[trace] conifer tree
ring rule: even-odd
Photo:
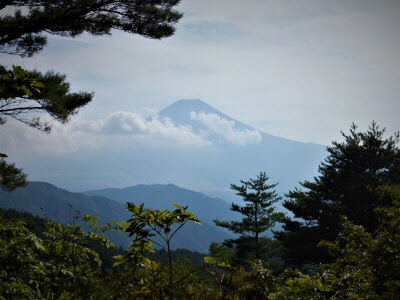
[[[236,256],[241,258],[240,260],[253,258],[262,259],[271,242],[265,235],[275,224],[278,221],[283,217],[283,213],[276,212],[273,205],[281,199],[273,189],[278,185],[266,183],[269,179],[265,172],[260,172],[256,179],[250,179],[246,181],[241,180],[242,186],[231,184],[231,189],[236,190],[238,195],[242,197],[245,204],[244,206],[232,203],[231,210],[238,212],[244,215],[242,221],[224,221],[214,220],[215,224],[228,229],[236,234],[240,235],[238,238],[225,241],[224,243],[226,246],[234,248],[236,252]]]
[[[333,142],[333,146],[327,148],[329,155],[319,167],[319,176],[314,178],[314,182],[306,181],[300,184],[305,190],[295,189],[286,195],[290,198],[283,203],[284,207],[291,211],[296,219],[284,218],[284,231],[276,233],[276,238],[281,241],[286,248],[289,262],[296,264],[327,262],[329,258],[327,250],[316,247],[321,240],[334,241],[341,227],[341,216],[345,216],[353,223],[362,227],[368,232],[374,234],[378,223],[374,210],[379,207],[386,207],[392,204],[390,200],[377,197],[377,187],[387,184],[400,184],[400,151],[396,145],[399,141],[399,133],[388,138],[384,138],[385,129],[380,129],[374,121],[365,133],[357,132],[357,127],[353,124],[348,135],[342,133],[345,142]]]
[[[175,25],[183,15],[174,9],[181,0],[34,0],[2,0],[0,4],[0,53],[18,55],[22,57],[29,57],[41,51],[46,46],[48,34],[69,37],[75,37],[85,33],[97,36],[110,35],[112,30],[119,30],[132,34],[138,34],[147,38],[159,39],[173,35],[175,31]],[[40,117],[31,113],[47,113],[55,120],[65,124],[82,107],[88,104],[93,98],[93,92],[85,92],[71,93],[69,84],[65,75],[52,72],[42,73],[35,70],[25,70],[19,66],[0,66],[0,125],[4,124],[8,118],[13,118],[41,131],[50,132],[51,126],[47,123],[42,121]],[[2,155],[0,170],[0,187],[9,190],[25,184],[26,175],[12,164],[6,163]],[[14,173],[9,172],[13,169]]]
[[[56,0],[6,0],[0,2],[0,10],[8,6],[23,8],[24,12],[19,8],[12,14],[7,14],[0,17],[0,52],[25,56],[30,56],[42,50],[47,42],[46,34],[74,37],[86,32],[95,36],[109,35],[112,29],[121,30],[133,34],[138,34],[148,38],[159,39],[173,35],[175,30],[174,26],[183,15],[172,8],[179,4],[180,0]]]
[[[7,163],[4,158],[8,156],[7,155],[0,153],[0,188],[7,191],[11,191],[19,187],[25,186],[27,183],[26,178],[26,174],[20,169],[15,167],[15,164],[11,163]]]
[[[41,113],[46,113],[55,120],[61,123],[66,123],[82,107],[89,103],[93,97],[93,93],[84,92],[74,93],[70,93],[70,84],[65,80],[66,76],[52,72],[43,73],[36,71],[27,71],[18,66],[14,66],[9,70],[0,65],[0,125],[4,124],[8,118],[12,118],[22,122],[29,126],[48,133],[51,129],[50,124],[42,121],[38,115]]]

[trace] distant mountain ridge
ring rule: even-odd
[[[110,136],[98,134],[94,140],[100,144],[77,151],[67,151],[61,154],[36,153],[31,157],[24,156],[22,161],[15,161],[21,165],[32,178],[38,178],[75,191],[99,189],[105,186],[120,187],[142,184],[172,184],[212,195],[220,195],[228,200],[237,201],[235,195],[229,192],[230,184],[237,184],[242,180],[256,177],[260,171],[265,171],[271,178],[270,183],[279,183],[276,190],[282,195],[299,186],[299,182],[312,179],[318,175],[318,166],[327,156],[326,146],[309,143],[296,142],[259,131],[223,113],[202,101],[189,99],[177,101],[159,112],[159,120],[152,122],[143,119],[143,131],[136,133]],[[124,119],[120,122],[128,122],[126,126],[135,126]],[[164,122],[162,118],[169,118],[171,122]],[[103,144],[103,140],[116,141]]]
[[[107,197],[70,192],[45,182],[31,182],[24,188],[19,188],[11,193],[0,189],[0,207],[26,211],[39,216],[57,220],[62,223],[68,223],[80,221],[74,217],[89,214],[100,217],[101,223],[106,223],[113,219],[124,222],[130,218],[130,213],[125,210],[125,202],[129,201],[138,204],[145,203],[145,207],[156,209],[174,209],[169,200],[185,205],[191,204],[188,209],[198,216],[202,223],[201,225],[189,222],[177,233],[172,243],[173,249],[181,248],[206,253],[211,242],[220,242],[231,237],[228,233],[212,224],[212,217],[227,210],[227,216],[229,216],[229,205],[221,199],[211,198],[196,192],[180,188],[174,185],[165,186],[161,185],[132,187],[120,190],[129,192],[126,198],[122,193],[118,202]],[[109,238],[119,246],[127,247],[131,238],[119,232],[108,232]],[[120,189],[103,189],[103,194],[112,191]],[[186,201],[181,200],[183,196],[188,197],[196,196]],[[87,194],[102,193],[96,191],[92,191]],[[196,206],[197,201],[203,202]],[[198,208],[208,208],[203,210]]]
[[[238,220],[243,217],[239,214],[230,210],[230,204],[221,199],[209,197],[201,193],[179,187],[173,184],[161,185],[162,184],[147,185],[141,184],[139,185],[123,188],[108,188],[104,189],[87,191],[82,193],[89,196],[102,196],[122,203],[129,202],[133,202],[137,204],[144,203],[149,207],[153,209],[174,209],[174,206],[170,203],[174,202],[184,206],[188,206],[188,210],[192,212],[199,217],[202,222],[213,225],[213,219],[230,220]]]
[[[25,188],[19,188],[12,192],[6,192],[0,188],[0,207],[5,208],[11,208],[16,210],[29,212],[38,216],[50,219],[54,219],[63,224],[77,222],[86,214],[93,215],[99,217],[102,223],[106,223],[111,220],[123,221],[129,218],[129,214],[124,208],[122,203],[99,196],[89,197],[83,194],[70,192],[64,189],[59,188],[47,182],[30,182]],[[127,247],[129,243],[126,235],[118,232],[110,232],[106,235],[117,245]],[[79,215],[79,219],[74,218]]]

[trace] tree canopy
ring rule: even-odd
[[[242,221],[224,221],[214,220],[216,225],[226,228],[235,233],[240,235],[238,238],[225,241],[225,245],[229,246],[235,249],[237,256],[241,260],[254,258],[259,259],[264,256],[269,244],[269,241],[264,234],[273,227],[277,221],[283,217],[283,213],[275,212],[274,204],[281,199],[276,193],[274,189],[277,184],[268,184],[267,182],[269,179],[265,172],[261,172],[256,179],[250,179],[246,181],[241,180],[242,185],[239,186],[234,184],[231,185],[231,189],[236,190],[238,195],[242,197],[245,204],[244,206],[232,203],[231,210],[238,212],[244,215]]]
[[[22,169],[15,167],[15,164],[11,163],[7,163],[5,160],[6,155],[1,153],[0,154],[0,188],[2,188],[7,191],[11,191],[19,187],[25,186],[27,183],[26,179],[26,175],[27,174],[23,173]]]
[[[341,225],[341,216],[345,216],[356,225],[362,226],[367,232],[374,233],[377,228],[377,220],[374,209],[391,205],[391,200],[387,198],[381,198],[377,196],[377,187],[386,184],[398,184],[400,180],[400,152],[396,145],[400,139],[398,133],[388,138],[384,137],[385,129],[381,129],[373,122],[365,133],[357,131],[357,127],[353,124],[348,135],[342,133],[345,142],[333,142],[333,146],[327,148],[329,155],[319,167],[319,176],[315,178],[313,182],[307,181],[300,183],[305,190],[295,189],[286,195],[290,198],[283,203],[284,207],[291,211],[296,219],[285,218],[283,227],[286,231],[276,233],[276,237],[283,242],[287,249],[289,261],[297,264],[327,261],[329,257],[327,251],[316,247],[320,240],[332,241],[336,238]]]
[[[275,293],[271,295],[270,299],[282,300],[289,299],[397,299],[400,292],[400,238],[399,234],[400,226],[400,185],[385,185],[377,188],[378,198],[386,201],[390,199],[391,206],[374,209],[378,222],[376,234],[369,233],[363,227],[355,225],[343,216],[342,228],[334,242],[321,241],[318,247],[327,248],[332,258],[332,263],[320,265],[314,270],[305,274],[297,271],[288,270],[285,277],[286,284]]]
[[[54,119],[62,123],[66,123],[72,115],[76,114],[79,108],[84,106],[91,101],[93,97],[93,93],[84,92],[76,93],[70,93],[70,84],[65,80],[66,76],[52,72],[48,72],[44,74],[37,71],[27,71],[18,66],[14,66],[9,70],[0,65],[0,124],[5,124],[7,116],[13,118],[30,126],[46,132],[51,130],[51,126],[47,123],[41,121],[39,117],[31,115],[36,112],[46,112]],[[26,114],[31,117],[25,117]]]
[[[148,38],[159,39],[173,35],[175,30],[174,26],[183,15],[172,8],[179,4],[180,0],[65,0],[61,1],[55,0],[27,0],[23,1],[13,0],[6,0],[1,2],[0,9],[10,6],[18,8],[14,13],[0,17],[0,52],[25,56],[31,56],[43,49],[47,42],[46,34],[74,37],[86,32],[95,36],[110,34],[112,29],[121,30],[129,33],[141,35]]]

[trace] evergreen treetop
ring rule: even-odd
[[[238,239],[230,240],[225,244],[231,244],[236,245],[236,250],[240,249],[246,243],[246,250],[253,253],[256,259],[260,259],[262,252],[262,246],[264,242],[262,235],[272,228],[278,220],[284,217],[282,213],[275,212],[274,204],[281,199],[276,193],[274,189],[277,184],[268,184],[267,182],[269,179],[265,172],[260,172],[256,179],[250,179],[246,181],[241,180],[242,185],[231,184],[231,189],[236,190],[238,195],[242,197],[245,204],[244,206],[232,203],[231,210],[238,212],[244,215],[242,221],[224,221],[214,220],[216,225],[226,228],[235,233],[241,235]]]
[[[290,198],[284,202],[283,206],[292,212],[297,220],[285,219],[284,232],[276,232],[276,237],[283,242],[288,250],[289,257],[295,264],[326,261],[328,258],[327,251],[315,248],[321,239],[331,241],[335,239],[341,226],[341,215],[346,216],[351,222],[364,228],[367,232],[374,233],[377,228],[377,219],[374,210],[379,207],[390,206],[391,202],[378,197],[376,189],[380,186],[386,184],[400,184],[400,152],[396,145],[400,139],[398,133],[388,138],[384,138],[385,130],[381,128],[373,121],[369,128],[366,132],[358,132],[357,127],[353,124],[348,135],[342,132],[344,142],[333,142],[333,146],[327,148],[329,155],[319,167],[319,176],[314,178],[314,182],[306,181],[300,184],[305,190],[295,189],[286,195]]]
[[[23,9],[16,9],[13,14],[8,14],[0,17],[0,52],[25,56],[31,56],[43,49],[47,42],[46,34],[75,37],[85,32],[96,36],[110,34],[112,29],[122,30],[129,33],[138,34],[148,38],[159,39],[173,35],[175,30],[174,26],[183,15],[172,8],[179,4],[180,0],[65,0],[61,1],[55,0],[6,0],[1,2],[0,9],[10,6]]]
[[[65,80],[67,76],[51,72],[43,73],[36,71],[27,71],[18,66],[14,66],[9,70],[0,65],[0,125],[4,124],[8,118],[12,118],[22,122],[29,126],[40,130],[46,132],[50,131],[51,126],[32,113],[47,112],[53,119],[62,123],[66,123],[79,109],[89,103],[93,97],[93,93],[84,92],[70,93],[70,84]]]

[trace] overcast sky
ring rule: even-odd
[[[55,128],[53,135],[60,135],[59,148],[49,145],[49,151],[68,151],[68,146],[78,150],[81,144],[92,144],[92,140],[77,133],[77,138],[66,147],[61,140],[72,135],[67,131],[92,122],[104,122],[116,115],[134,114],[143,118],[160,110],[180,99],[201,99],[222,112],[259,130],[278,136],[299,141],[328,145],[334,140],[340,139],[340,130],[347,131],[353,121],[364,131],[373,119],[391,134],[400,129],[399,107],[400,79],[400,2],[396,0],[239,0],[183,0],[178,9],[184,13],[174,36],[160,41],[150,40],[121,32],[113,32],[112,36],[94,37],[84,35],[74,39],[50,36],[48,46],[41,53],[29,59],[0,54],[0,64],[16,64],[45,71],[52,70],[67,74],[73,90],[95,91],[95,100],[80,111],[73,121],[63,129]],[[18,137],[29,139],[21,126],[9,124],[2,127],[2,148],[12,153],[18,145]],[[51,139],[46,135],[39,138],[38,147],[44,147]],[[32,137],[32,143],[38,140]]]
[[[347,130],[353,121],[364,129],[374,119],[391,133],[400,129],[400,120],[398,116],[400,87],[400,1],[337,0],[333,1],[313,0],[279,1],[253,0],[245,1],[183,0],[179,8],[184,14],[174,36],[160,41],[151,40],[115,31],[111,37],[94,37],[82,36],[73,40],[59,37],[50,38],[48,47],[42,52],[29,60],[3,54],[0,58],[3,64],[17,63],[42,70],[52,69],[67,74],[74,90],[96,91],[95,101],[82,110],[78,118],[87,119],[101,118],[114,111],[144,112],[160,110],[179,99],[188,98],[199,98],[223,112],[260,130],[279,136],[300,141],[327,144],[338,138],[340,130]]]

